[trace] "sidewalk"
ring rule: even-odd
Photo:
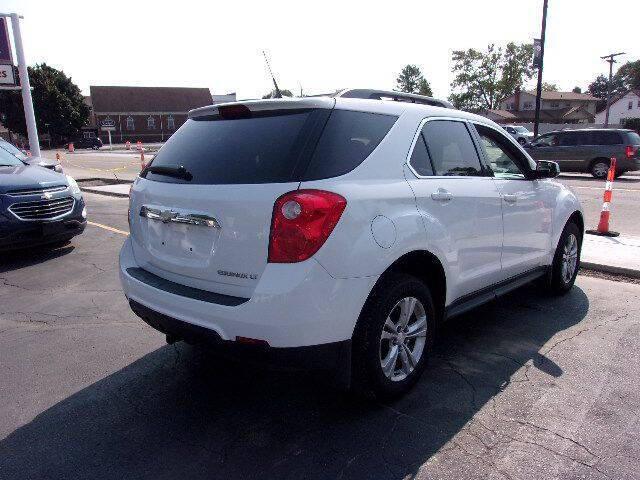
[[[618,237],[607,237],[585,234],[583,244],[581,258],[581,266],[585,268],[608,273],[620,274],[636,278],[640,278],[640,238],[622,235]]]

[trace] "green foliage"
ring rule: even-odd
[[[588,92],[593,96],[601,99],[606,100],[607,96],[608,84],[609,83],[608,78],[603,75],[599,75],[588,87]],[[612,88],[611,92],[613,97],[619,94],[624,92],[626,89],[623,83],[621,78],[614,74],[612,81]]]
[[[452,93],[449,99],[457,108],[474,112],[497,108],[502,99],[514,93],[516,89],[520,88],[533,77],[534,71],[532,64],[533,48],[531,44],[516,44],[510,41],[504,49],[493,44],[489,44],[485,52],[476,49],[460,50],[452,52],[452,58],[454,78],[451,84]]]
[[[429,96],[433,96],[432,90],[428,82],[424,77],[418,66],[409,64],[404,67],[396,79],[396,89],[402,92]]]
[[[578,86],[575,86],[572,90],[573,93],[582,93],[582,88]]]
[[[542,91],[551,91],[555,92],[559,91],[557,84],[544,82],[542,84]]]
[[[628,62],[621,66],[618,70],[615,75],[622,83],[626,89],[640,89],[640,60],[637,60],[633,62]]]
[[[90,112],[88,107],[84,102],[80,89],[61,71],[42,63],[28,68],[29,77],[32,88],[32,95],[37,127],[40,133],[50,132],[53,136],[72,137],[77,135],[83,125],[87,122]],[[27,132],[21,95],[19,91],[2,91],[0,95],[0,110],[5,116],[4,124],[8,129],[26,136]]]
[[[262,98],[265,99],[277,98],[275,89],[273,89],[273,90],[263,96]],[[293,95],[291,91],[287,89],[280,89],[280,94],[281,92],[282,97],[293,97]]]
[[[640,118],[627,118],[622,120],[622,126],[625,128],[631,129],[636,131],[636,132],[640,133]]]

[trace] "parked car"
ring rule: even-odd
[[[167,341],[209,342],[225,352],[257,357],[270,362],[283,358],[289,367],[309,366],[338,369],[345,384],[380,397],[399,396],[416,382],[432,352],[436,325],[537,278],[556,294],[566,293],[573,285],[578,269],[584,224],[582,209],[574,193],[553,178],[560,172],[555,162],[536,162],[499,126],[486,118],[448,108],[395,101],[336,97],[251,101],[191,110],[187,123],[167,141],[132,186],[129,211],[130,233],[120,252],[120,279],[132,310],[150,325],[167,335]]]
[[[8,142],[0,138],[0,148],[13,155],[24,162],[32,165],[36,165],[53,170],[61,174],[63,171],[60,161],[48,159],[43,157],[33,157],[29,156],[9,142]]]
[[[596,178],[605,178],[610,165],[610,157],[616,157],[616,177],[622,175],[626,172],[640,170],[640,135],[632,130],[622,129],[581,129],[573,130],[555,131],[541,135],[530,144],[526,146],[528,152],[535,160],[549,160],[557,162],[563,171],[572,172],[589,172]]]
[[[96,137],[92,137],[86,138],[82,137],[77,139],[70,143],[74,143],[74,148],[83,149],[89,149],[97,150],[99,149],[104,145],[100,138]],[[68,148],[68,143],[65,147]]]
[[[30,165],[0,148],[0,251],[22,248],[35,245],[66,241],[83,232],[86,225],[86,209],[79,187],[73,178],[39,166]]]
[[[503,128],[514,138],[522,145],[526,145],[528,143],[533,140],[534,134],[525,127],[516,125],[505,125]]]

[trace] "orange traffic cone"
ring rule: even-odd
[[[69,153],[74,153],[74,143],[72,142],[71,141],[68,145],[68,149]]]
[[[614,237],[619,236],[619,232],[609,231],[610,209],[610,204],[612,200],[612,188],[615,177],[616,162],[616,158],[612,157],[610,161],[610,167],[608,171],[603,200],[603,204],[600,217],[599,223],[596,230],[587,230],[586,233],[596,235]]]
[[[56,159],[59,163],[61,159],[61,157],[59,152],[56,152]]]
[[[131,148],[131,142],[126,140],[125,145],[126,150],[130,150]]]
[[[144,152],[142,151],[140,152],[141,170],[144,170],[146,168],[146,164],[144,156]]]

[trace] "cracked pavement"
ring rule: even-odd
[[[42,249],[0,258],[0,479],[78,478],[189,479],[305,478],[318,479],[640,479],[640,286],[579,275],[576,287],[564,298],[549,298],[531,285],[442,327],[428,370],[411,394],[392,404],[371,404],[355,401],[331,387],[320,373],[273,372],[217,358],[209,352],[180,343],[167,346],[163,337],[130,313],[118,283],[117,254],[124,236],[91,226],[69,246],[52,251]],[[126,200],[86,194],[91,220],[126,231]]]

